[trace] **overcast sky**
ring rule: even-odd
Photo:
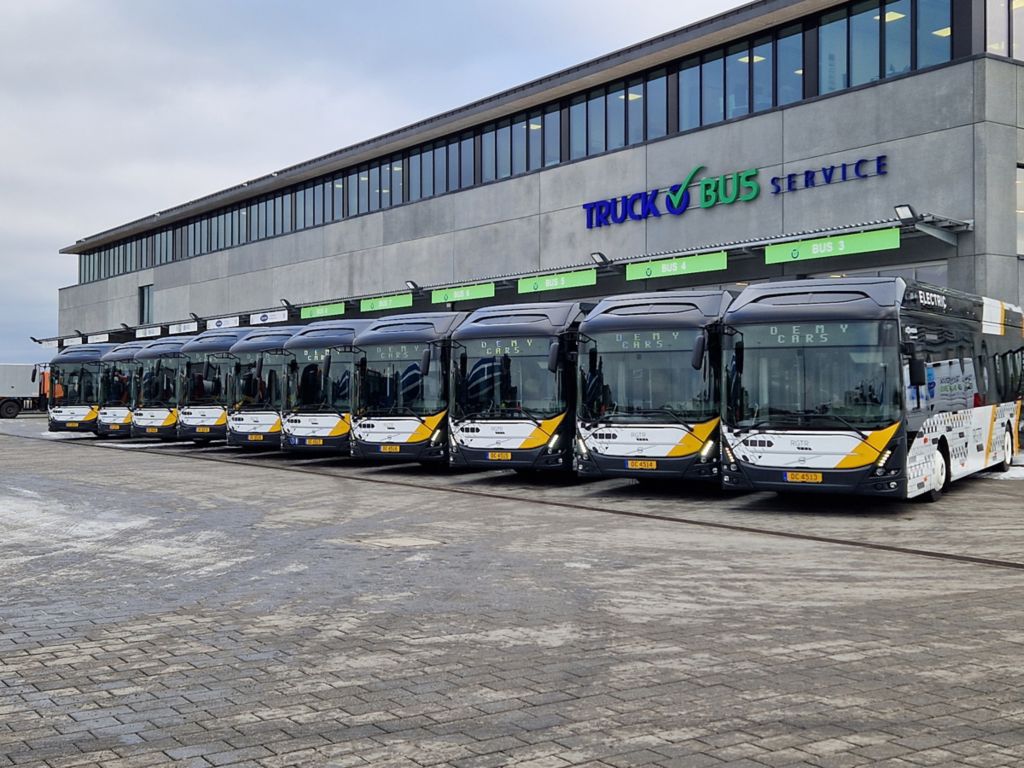
[[[27,339],[56,335],[58,288],[77,281],[77,257],[56,253],[78,239],[348,145],[740,5],[740,0],[647,0],[640,4],[567,0],[520,0],[514,3],[396,0],[372,3],[313,0],[120,0],[0,0],[0,362],[35,362],[52,355]]]

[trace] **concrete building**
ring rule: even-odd
[[[902,274],[1021,304],[1024,130],[1024,10],[1002,0],[761,0],[365,142],[80,240],[60,252],[79,255],[80,282],[60,291],[59,333],[111,336],[194,331],[216,323],[256,323],[336,314],[372,316],[406,307],[470,309],[494,301],[600,296],[630,290],[740,284],[781,277],[858,273]],[[896,205],[910,205],[916,214],[897,217]]]

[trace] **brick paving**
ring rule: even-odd
[[[772,499],[731,500],[601,485],[546,487],[502,479],[501,487],[522,502],[368,483],[337,477],[280,472],[267,460],[244,466],[0,437],[0,766],[124,768],[131,766],[578,766],[1014,766],[1024,764],[1024,667],[1024,572],[803,541],[642,520],[527,503],[530,498],[562,498],[732,522],[738,519],[883,540],[898,538],[1005,556],[1022,551],[1024,531],[1014,524],[1024,491],[1022,482],[979,480],[937,505],[916,505],[866,517],[780,510]],[[468,488],[474,478],[455,475],[430,482]],[[394,469],[394,477],[424,478],[423,473]]]

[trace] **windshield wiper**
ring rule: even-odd
[[[863,440],[867,440],[869,435],[843,417],[833,413],[818,413],[811,411],[803,411],[800,415],[804,417],[822,419],[820,418],[832,419],[838,421],[857,433]]]
[[[666,414],[670,416],[690,434],[695,436],[693,431],[684,419],[674,410],[667,408],[652,408],[648,409],[634,409],[634,413],[639,415]]]

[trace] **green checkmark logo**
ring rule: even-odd
[[[667,191],[667,195],[672,203],[673,206],[677,208],[681,207],[683,196],[697,174],[704,169],[704,166],[700,165],[694,168],[682,184],[673,186]]]

